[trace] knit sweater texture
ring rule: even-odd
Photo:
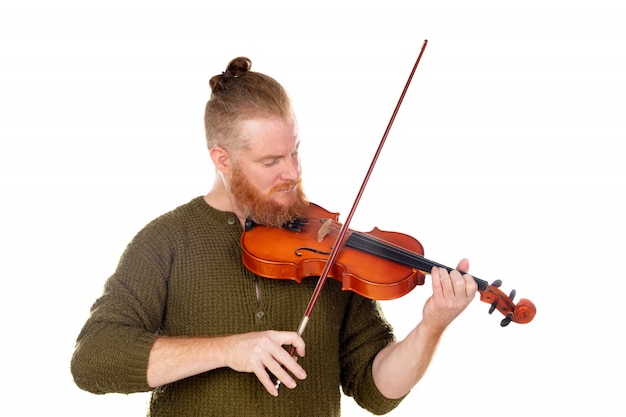
[[[136,235],[126,248],[113,275],[106,282],[103,293],[93,305],[88,319],[78,337],[70,369],[79,388],[98,394],[150,391],[146,378],[148,356],[157,335],[207,337],[268,330],[296,331],[316,284],[317,278],[306,278],[301,282],[261,278],[248,271],[243,264],[240,243],[242,228],[235,214],[216,210],[206,204],[201,196],[153,220]],[[229,368],[220,368],[162,386],[152,391],[148,415],[156,417],[247,416],[339,416],[342,392],[373,414],[385,414],[402,401],[386,399],[377,389],[372,378],[372,363],[377,352],[394,340],[391,327],[385,319],[378,303],[349,291],[342,291],[339,281],[327,280],[303,336],[306,344],[306,356],[298,360],[308,375],[295,389],[280,388],[278,397],[270,396],[254,374],[237,372]]]

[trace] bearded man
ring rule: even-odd
[[[478,288],[470,275],[438,268],[431,270],[433,294],[423,306],[422,319],[405,339],[397,341],[377,302],[348,291],[342,291],[339,283],[329,279],[318,299],[314,319],[307,326],[306,341],[295,331],[317,281],[311,277],[299,282],[261,278],[243,266],[240,240],[247,220],[276,228],[302,215],[308,206],[302,189],[297,122],[285,89],[270,76],[250,71],[251,63],[248,58],[235,58],[223,73],[211,78],[212,95],[206,106],[205,121],[207,144],[216,174],[211,191],[153,220],[136,235],[126,249],[78,337],[71,368],[77,386],[94,393],[152,391],[149,416],[340,416],[342,392],[373,414],[386,414],[396,407],[422,377],[446,328],[471,302]],[[299,361],[284,348],[293,345]],[[467,271],[467,261],[462,259],[457,269]]]

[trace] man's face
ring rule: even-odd
[[[301,185],[301,172],[298,152],[299,142],[295,122],[274,118],[270,119],[254,119],[243,121],[241,133],[248,144],[247,148],[237,153],[235,163],[229,177],[228,186],[237,207],[259,224],[270,226],[280,226],[296,217],[301,217],[307,204]]]

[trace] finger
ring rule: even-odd
[[[450,273],[450,278],[453,290],[456,295],[467,295],[466,287],[467,283],[465,276],[468,274],[461,274],[459,271],[455,270]]]
[[[291,345],[296,348],[296,352],[299,357],[304,357],[305,355],[305,344],[304,340],[300,337],[299,336],[297,340]]]
[[[441,268],[438,268],[438,275],[440,283],[444,291],[449,289],[452,288],[452,281],[450,275],[450,273],[446,270],[448,269],[443,268],[439,267]]]
[[[439,271],[439,268],[433,266],[430,273],[433,290],[434,294],[440,292],[441,288],[441,283]]]
[[[475,295],[478,290],[478,285],[476,281],[472,275],[468,274],[464,274],[463,277],[465,280],[465,285],[466,293],[469,298],[474,298]]]
[[[446,292],[450,291],[451,284],[449,279],[447,269],[438,267],[434,267],[431,271],[431,278],[433,289],[433,296],[437,299],[446,299]]]
[[[253,371],[259,380],[269,393],[274,396],[278,396],[278,386],[275,381],[277,381],[289,388],[293,389],[298,385],[289,373],[286,368],[282,365],[280,360],[276,359],[273,354],[268,352],[268,353],[258,364]],[[286,358],[295,364],[295,358],[293,358],[280,346],[277,351],[287,355]]]
[[[269,375],[264,367],[263,369],[254,372],[257,377],[269,394],[273,396],[278,396],[278,390],[274,382]]]
[[[297,363],[297,357],[291,355],[291,353],[283,349],[279,349],[275,354],[274,359],[280,366],[281,370],[288,371],[296,377],[301,380],[306,378],[306,373],[304,369]],[[276,373],[275,376],[280,377]]]
[[[478,287],[476,282],[473,277],[469,274],[465,274],[455,270],[450,273],[450,277],[453,285],[453,289],[456,296],[460,296],[468,298],[473,298]]]
[[[288,388],[292,389],[296,387],[297,383],[293,377],[289,373],[286,368],[279,363],[274,361],[270,364],[268,364],[267,369],[274,376],[275,380],[274,382],[279,381]]]
[[[291,348],[288,350],[291,355],[295,351],[299,357],[305,357],[305,343],[302,337],[298,333],[292,332],[288,332],[289,338],[284,341],[283,344],[284,345],[290,344]]]

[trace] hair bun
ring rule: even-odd
[[[231,73],[235,77],[239,76],[247,72],[251,69],[251,60],[245,57],[239,57],[230,61],[226,69],[225,73]]]
[[[230,61],[225,71],[224,71],[219,75],[214,76],[210,79],[209,84],[213,91],[217,85],[225,80],[225,79],[236,78],[244,74],[250,70],[251,66],[251,59],[244,57],[238,57]]]

